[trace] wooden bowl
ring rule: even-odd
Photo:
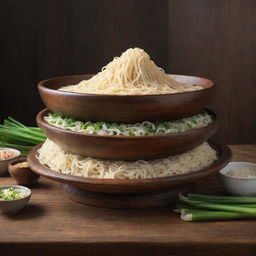
[[[177,186],[173,186],[163,191],[159,191],[146,193],[126,194],[112,194],[92,192],[79,189],[63,183],[63,191],[65,196],[74,201],[84,204],[98,207],[109,208],[148,208],[165,206],[179,202],[178,201],[179,195],[180,193],[185,194],[195,191],[195,183],[190,183],[188,184],[182,184]]]
[[[148,95],[114,95],[88,94],[68,92],[56,90],[67,85],[78,84],[80,81],[88,79],[94,75],[86,75],[80,75],[59,77],[46,80],[39,82],[38,87],[40,95],[44,103],[51,111],[75,118],[75,119],[82,120],[114,122],[132,123],[146,121],[167,121],[196,114],[202,111],[213,95],[215,87],[212,81],[204,78],[199,77],[176,75],[172,75],[173,78],[179,81],[196,85],[201,85],[205,89],[189,92],[172,94]]]
[[[218,171],[228,164],[231,156],[231,151],[227,146],[213,142],[209,141],[211,147],[215,149],[219,158],[210,166],[199,171],[187,174],[167,177],[146,179],[106,179],[88,178],[68,175],[62,174],[58,172],[53,171],[46,166],[41,164],[36,157],[37,151],[43,144],[40,144],[33,148],[33,149],[28,156],[28,162],[31,169],[38,174],[50,179],[66,184],[76,189],[100,193],[109,194],[128,194],[152,192],[160,191],[169,190],[173,187],[184,184],[190,184],[203,178]]]
[[[114,136],[106,135],[84,134],[56,127],[49,124],[44,120],[44,116],[48,114],[48,110],[44,108],[37,116],[37,123],[38,125],[46,135],[49,138],[62,148],[67,151],[85,156],[90,156],[94,158],[116,160],[127,160],[150,159],[154,159],[168,156],[187,151],[201,144],[212,136],[218,128],[218,121],[216,116],[211,110],[206,110],[214,117],[214,121],[208,125],[204,127],[194,129],[184,132],[147,136],[124,136],[112,135]]]
[[[20,185],[29,185],[37,182],[37,181],[40,176],[36,173],[32,171],[31,170],[30,168],[26,167],[16,167],[15,165],[19,163],[26,162],[27,160],[27,158],[25,157],[21,157],[21,158],[11,161],[8,166],[9,174],[10,172],[11,177],[15,179],[17,184]]]

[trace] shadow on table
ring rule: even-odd
[[[28,186],[29,188],[34,189],[49,189],[53,187],[53,185],[48,183],[41,182],[39,181],[38,183],[32,184]]]
[[[5,214],[6,218],[8,218],[14,220],[19,220],[32,219],[37,218],[43,215],[45,211],[45,209],[40,205],[32,204],[28,204],[19,212],[15,214]]]

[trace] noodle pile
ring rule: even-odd
[[[148,161],[140,160],[132,162],[119,161],[101,160],[94,159],[90,157],[85,157],[75,154],[66,152],[53,142],[48,139],[46,141],[38,151],[38,159],[40,163],[48,166],[51,170],[65,174],[79,176],[94,178],[125,179],[139,179],[163,177],[184,174],[198,171],[212,164],[217,159],[216,152],[211,148],[207,142],[206,142],[195,148],[187,152],[166,158]]]
[[[109,135],[134,136],[138,136],[155,135],[173,133],[188,131],[194,129],[204,127],[211,123],[213,120],[211,116],[205,111],[201,113],[190,117],[182,118],[174,121],[164,122],[154,122],[145,121],[141,123],[129,124],[122,123],[120,124],[115,123],[97,122],[94,123],[89,121],[85,122],[75,120],[71,118],[67,117],[54,113],[47,113],[49,114],[43,118],[47,123],[65,130],[69,130],[86,134]]]
[[[151,60],[149,55],[144,50],[137,48],[131,48],[126,51],[119,57],[114,58],[107,66],[103,67],[102,71],[97,74],[88,80],[81,81],[79,84],[66,86],[58,89],[62,91],[85,93],[117,95],[138,95],[161,94],[170,94],[191,91],[203,89],[203,87],[179,82],[169,76]]]

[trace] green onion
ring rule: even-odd
[[[5,129],[7,133],[10,132],[16,132],[14,133],[20,132],[18,133],[22,134],[26,136],[29,135],[39,137],[45,140],[46,138],[46,137],[42,132],[29,129],[17,127],[6,127],[2,125],[0,125],[0,132],[2,128],[4,130]]]
[[[12,138],[18,141],[22,141],[31,143],[35,144],[40,143],[44,141],[44,139],[34,136],[33,136],[28,133],[20,132],[19,130],[15,129],[4,129],[0,128],[0,132],[1,136],[5,136],[7,138]]]
[[[1,147],[17,148],[18,147],[19,149],[27,151],[32,150],[30,149],[34,146],[27,146],[15,144],[4,142],[0,141],[0,147]]]
[[[14,200],[19,199],[26,196],[26,194],[24,194],[24,192],[17,190],[16,189],[11,187],[11,188],[4,189],[0,190],[0,200]]]
[[[256,218],[256,198],[250,197],[246,197],[218,196],[195,194],[191,193],[186,196],[180,195],[180,202],[176,206],[174,210],[176,213],[180,213],[181,219],[187,221],[212,220],[238,219]]]
[[[0,125],[0,147],[7,147],[16,149],[20,151],[22,156],[26,156],[36,144],[44,142],[46,140],[46,136],[43,133],[40,128],[36,127],[28,127],[24,125],[16,120],[10,117],[9,116],[6,120],[5,118],[3,125]]]
[[[5,121],[11,122],[13,125],[19,126],[25,128],[26,128],[26,126],[16,120],[11,117],[7,117],[9,118]]]
[[[85,122],[80,121],[61,115],[50,113],[44,118],[47,123],[51,125],[56,126],[60,128],[88,134],[113,135],[134,136],[138,136],[163,134],[181,132],[202,127],[206,126],[212,122],[213,118],[205,111],[192,117],[188,117],[182,118],[178,120],[166,122],[156,122],[154,123],[147,121],[140,123],[131,124],[119,123],[114,123],[96,122],[94,123],[89,121]],[[192,120],[198,120],[195,124]]]
[[[224,203],[241,204],[248,203],[248,204],[252,203],[256,203],[256,197],[252,197],[236,196],[217,196],[209,195],[195,194],[191,193],[187,195],[187,198],[191,200],[201,200],[209,202]]]
[[[256,208],[251,208],[239,205],[222,204],[216,203],[212,203],[204,201],[199,201],[191,200],[186,197],[181,195],[180,198],[181,202],[183,202],[189,205],[194,206],[198,208],[215,210],[226,211],[242,213],[246,213],[255,214],[256,216]]]
[[[233,212],[217,211],[198,210],[188,209],[181,209],[181,219],[185,221],[194,221],[213,220],[217,220],[244,219],[248,219],[255,218],[256,216],[256,214],[242,213]]]

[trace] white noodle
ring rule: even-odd
[[[38,151],[38,159],[40,163],[45,165],[54,171],[70,175],[80,176],[94,178],[126,179],[140,179],[162,177],[184,174],[198,171],[212,164],[217,159],[216,152],[211,148],[207,142],[206,142],[195,148],[187,152],[166,158],[159,159],[148,161],[140,160],[132,162],[118,161],[100,160],[89,157],[84,157],[79,155],[66,152],[53,142],[48,139],[47,140]]]
[[[102,68],[102,71],[91,78],[83,81],[76,85],[70,85],[60,88],[59,90],[63,91],[83,93],[118,95],[137,95],[160,94],[170,94],[204,89],[202,86],[182,83],[175,80],[168,75],[151,60],[149,55],[144,50],[137,48],[130,48],[119,57],[115,57],[108,65]]]

